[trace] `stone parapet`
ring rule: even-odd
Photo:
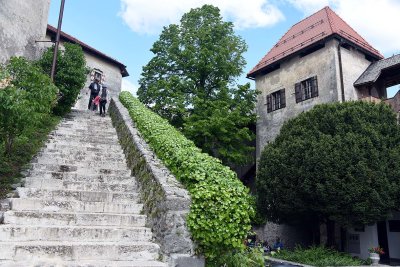
[[[122,105],[118,99],[113,98],[110,104],[109,111],[113,124],[117,131],[119,139],[124,151],[128,165],[139,184],[140,198],[144,206],[143,212],[148,216],[147,226],[151,228],[155,239],[160,245],[164,260],[169,262],[169,266],[204,266],[204,259],[195,256],[195,245],[191,238],[190,233],[186,225],[186,217],[190,210],[191,199],[188,192],[177,180],[156,156],[145,141],[143,140],[130,117],[126,108]]]

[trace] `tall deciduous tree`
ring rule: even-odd
[[[247,48],[246,44],[241,37],[235,35],[232,23],[223,21],[218,8],[209,5],[205,5],[183,15],[179,25],[172,24],[165,28],[151,50],[155,55],[143,69],[138,95],[140,100],[160,115],[167,119],[206,152],[221,159],[226,163],[244,164],[248,158],[248,153],[252,149],[245,143],[251,141],[254,137],[247,127],[255,121],[254,110],[256,95],[256,91],[251,89],[249,84],[241,86],[236,84],[236,79],[242,72],[245,62],[243,55]]]
[[[86,67],[86,61],[81,47],[76,44],[64,43],[64,49],[58,51],[57,62],[57,66],[54,81],[55,84],[59,89],[62,94],[62,96],[58,103],[54,108],[54,113],[58,115],[63,115],[71,110],[70,109],[74,104],[80,91],[83,87],[85,83],[87,75],[89,71]],[[50,74],[53,56],[54,52],[54,48],[48,48],[38,62],[44,72]]]
[[[318,230],[320,222],[328,225],[328,244],[333,245],[333,227],[335,222],[345,227],[370,224],[388,217],[392,210],[399,207],[400,163],[400,134],[395,115],[389,106],[382,104],[377,105],[364,102],[339,103],[319,105],[284,124],[276,140],[265,147],[260,158],[257,176],[257,185],[258,207],[271,221],[288,223],[303,222],[315,225]]]

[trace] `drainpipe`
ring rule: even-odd
[[[340,83],[342,99],[342,102],[345,102],[344,82],[343,76],[342,61],[341,52],[341,48],[342,40],[340,40],[337,47],[338,52],[339,68]]]

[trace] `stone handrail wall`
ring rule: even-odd
[[[123,148],[128,165],[138,182],[140,191],[140,199],[144,205],[143,209],[148,218],[147,223],[152,230],[154,238],[160,245],[164,260],[169,262],[169,266],[190,266],[197,267],[204,266],[204,259],[194,256],[196,247],[186,226],[186,217],[190,210],[191,199],[188,192],[176,179],[157,157],[140,135],[128,113],[127,109],[122,105],[118,99],[112,98],[109,108],[109,113],[112,119],[113,124],[117,131],[119,140]]]

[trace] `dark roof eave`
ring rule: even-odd
[[[339,40],[339,41],[344,39],[347,43],[351,44],[351,45],[365,54],[369,56],[370,56],[376,60],[380,60],[384,58],[382,55],[375,54],[359,45],[355,43],[347,38],[336,33],[330,36]]]
[[[275,61],[270,64],[266,65],[259,69],[253,72],[247,74],[246,78],[253,79],[260,73],[264,71],[266,69],[271,65],[280,64],[282,61],[294,56],[296,56],[299,54],[317,43],[324,42],[326,42],[332,39],[344,39],[355,47],[363,52],[363,53],[368,55],[372,57],[377,60],[383,59],[383,57],[377,55],[367,50],[356,44],[350,40],[349,40],[345,37],[335,33],[331,35],[327,36],[319,41],[308,46],[306,46],[299,50],[291,54],[289,54],[282,58]]]
[[[79,44],[82,48],[83,50],[101,58],[113,64],[117,65],[120,69],[122,77],[126,77],[130,75],[129,74],[126,69],[126,65],[125,65],[118,61],[113,58],[112,58],[92,47],[86,44],[70,35],[65,33],[66,32],[61,31],[60,38],[67,41],[72,43]],[[57,30],[56,28],[48,24],[46,33],[56,34]]]
[[[328,36],[308,46],[306,46],[302,48],[275,61],[270,64],[266,65],[255,71],[247,74],[246,78],[253,79],[255,79],[257,75],[268,69],[268,67],[279,64],[283,61],[296,56],[313,46],[317,44],[324,43],[330,39],[331,39],[332,36]]]
[[[353,83],[353,86],[356,87],[366,86],[370,84],[373,84],[374,82],[375,81],[370,81],[361,83],[357,83],[357,81]]]

